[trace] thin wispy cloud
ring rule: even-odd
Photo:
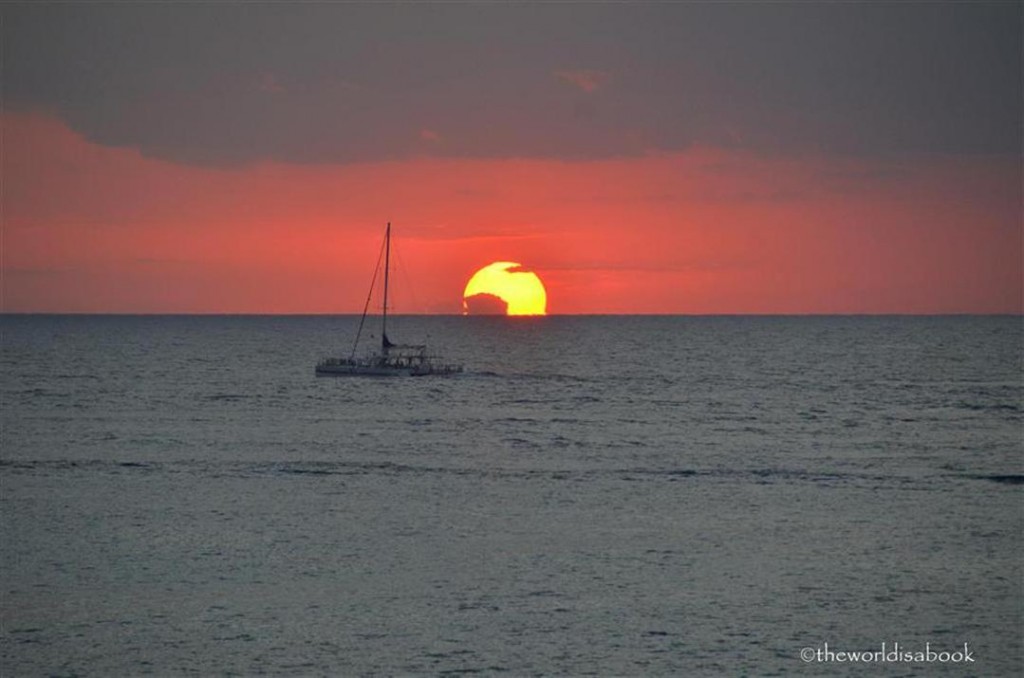
[[[419,136],[420,140],[426,142],[433,144],[439,143],[442,139],[441,135],[437,131],[426,128],[420,129]]]
[[[280,94],[287,91],[284,85],[280,82],[275,74],[271,73],[265,73],[258,79],[258,87],[261,91],[272,94]]]
[[[586,93],[592,93],[603,88],[609,83],[611,76],[608,72],[593,70],[560,70],[554,72],[553,76],[560,81],[577,89]]]

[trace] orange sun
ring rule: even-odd
[[[463,296],[463,314],[502,314],[512,316],[535,315],[546,315],[546,307],[547,297],[545,288],[539,277],[532,271],[524,270],[521,264],[513,262],[495,262],[476,271],[467,284]]]

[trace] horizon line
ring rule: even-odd
[[[390,317],[426,317],[507,318],[518,319],[605,317],[955,317],[1024,317],[1024,310],[983,312],[975,311],[922,312],[910,311],[884,312],[726,312],[704,313],[671,312],[661,313],[552,313],[532,315],[477,314],[451,313],[403,313],[389,314]],[[72,311],[0,311],[0,317],[32,316],[157,317],[361,317],[361,312],[217,312],[200,311],[196,312]]]

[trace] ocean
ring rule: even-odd
[[[347,354],[358,316],[18,316],[2,316],[0,431],[0,673],[4,676],[267,675],[319,676],[497,674],[521,676],[1019,675],[1024,667],[1024,491],[1022,321],[1020,317],[397,317],[388,331],[393,341],[427,342],[467,371],[450,378],[315,378],[314,363],[325,354]]]

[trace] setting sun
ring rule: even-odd
[[[478,270],[471,278],[465,288],[463,296],[463,314],[502,314],[511,316],[546,315],[547,296],[545,288],[539,277],[532,271],[524,270],[521,264],[514,262],[495,262]]]

